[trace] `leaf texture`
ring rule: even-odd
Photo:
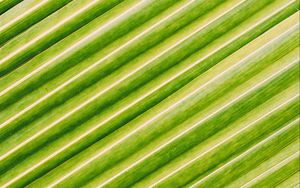
[[[123,0],[0,0],[0,187],[107,187],[111,188],[134,187],[138,188],[159,187],[163,188],[188,187],[294,187],[299,185],[299,50],[299,0],[293,0]]]

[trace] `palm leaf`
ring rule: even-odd
[[[34,0],[14,1],[0,0],[0,187],[163,187],[292,187],[299,184],[299,77],[299,1],[295,0],[158,0],[65,0],[61,1],[45,0]]]

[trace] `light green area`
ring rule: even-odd
[[[277,186],[279,188],[298,188],[300,185],[300,181],[299,176],[300,178],[300,173],[298,169],[298,172],[297,172],[289,178]]]
[[[250,187],[255,185],[255,183],[259,183],[263,180],[267,180],[267,178],[271,178],[270,181],[264,186],[274,187],[278,184],[278,180],[277,182],[275,177],[270,176],[273,174],[281,168],[287,164],[285,162],[289,163],[289,157],[298,152],[299,150],[299,138],[292,143],[284,148],[277,154],[273,156],[246,174],[242,176],[241,176],[236,180],[226,187],[230,188],[239,187]],[[285,175],[283,174],[277,174],[276,176],[280,178],[284,181],[286,177],[288,177],[288,178],[296,172],[292,172],[291,174],[286,174],[290,176],[283,176]],[[296,165],[292,167],[295,167],[297,170],[300,167]],[[281,166],[280,163],[282,162],[284,162]],[[288,159],[288,161],[284,161],[287,160]]]

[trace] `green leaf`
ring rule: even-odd
[[[0,187],[145,187],[277,187],[290,187],[299,183],[299,102],[299,23],[298,0],[159,0],[65,0],[61,1],[47,0],[0,1]]]

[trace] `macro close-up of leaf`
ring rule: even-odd
[[[299,95],[300,29],[299,0],[0,0],[0,188],[44,187],[75,188],[79,187],[96,188],[175,188],[179,187],[200,188],[251,188],[295,188],[300,186],[300,110]]]

